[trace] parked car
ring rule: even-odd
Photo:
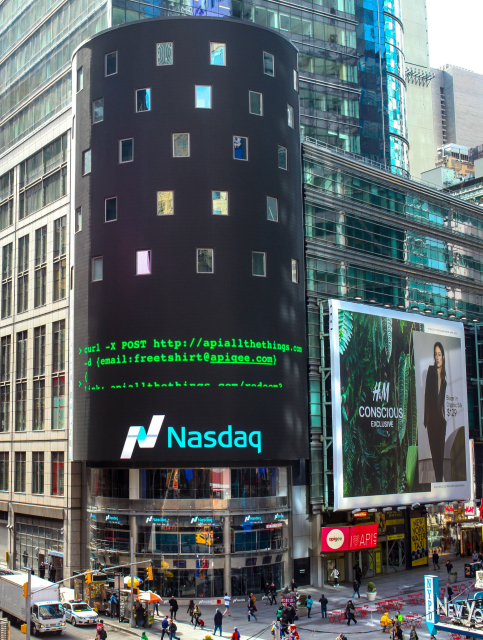
[[[68,602],[63,604],[66,620],[75,626],[76,624],[82,625],[97,624],[99,618],[97,613],[87,604],[83,602]]]

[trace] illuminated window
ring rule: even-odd
[[[92,281],[99,281],[103,280],[103,257],[99,256],[92,259]]]
[[[157,194],[157,215],[174,215],[174,207],[173,205],[174,195],[173,191],[158,191]]]
[[[93,124],[95,124],[103,121],[104,119],[104,97],[93,102]]]
[[[249,110],[250,114],[262,116],[263,114],[262,98],[262,94],[257,92],[249,91]]]
[[[294,283],[298,283],[299,281],[299,261],[296,259],[291,259],[291,264],[292,282]]]
[[[112,75],[117,74],[117,51],[111,52],[105,55],[105,77]]]
[[[91,149],[89,149],[83,152],[82,163],[82,171],[83,175],[88,175],[91,171]]]
[[[105,222],[117,221],[117,197],[113,197],[105,200]]]
[[[76,233],[82,230],[82,208],[80,207],[76,209],[75,216],[75,233]]]
[[[278,148],[278,167],[281,169],[287,170],[288,168],[287,155],[287,148],[279,145]]]
[[[210,42],[210,65],[225,66],[226,64],[226,44],[220,43]]]
[[[252,275],[257,276],[266,277],[266,252],[252,252]]]
[[[187,133],[181,133],[179,134],[173,134],[173,157],[190,157],[190,135]]]
[[[134,146],[133,138],[128,139],[119,140],[119,162],[122,163],[133,162],[133,144]]]
[[[293,69],[293,76],[294,90],[297,91],[298,91],[298,71],[295,69]]]
[[[51,452],[51,461],[52,467],[51,474],[52,484],[51,491],[52,495],[63,496],[64,494],[64,452]]]
[[[213,215],[228,215],[228,191],[212,191],[212,211]]]
[[[234,159],[248,160],[248,137],[233,136],[233,155]]]
[[[211,86],[195,86],[195,108],[211,109]]]
[[[83,88],[83,69],[81,66],[77,71],[77,92],[80,92]]]
[[[273,197],[267,196],[267,219],[271,221],[278,221],[278,199]]]
[[[213,249],[207,248],[201,248],[197,250],[197,273],[214,273],[214,253]]]
[[[274,65],[274,57],[271,53],[263,52],[263,64],[264,74],[271,76],[275,76]]]
[[[151,97],[150,99],[151,89],[149,88],[142,89],[136,90],[136,111],[140,112],[151,111]]]
[[[166,42],[164,43],[157,43],[156,47],[156,51],[157,55],[156,58],[156,62],[157,66],[165,66],[173,64],[173,42]]]
[[[136,275],[144,275],[151,274],[151,250],[142,250],[140,251],[136,251]]]
[[[289,104],[287,104],[287,112],[288,126],[292,128],[294,128],[294,108]]]

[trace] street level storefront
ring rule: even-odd
[[[15,519],[15,535],[14,568],[18,570],[29,568],[33,569],[37,575],[41,562],[52,563],[56,570],[56,580],[63,579],[63,521],[59,520],[18,514]]]
[[[376,549],[378,545],[378,529],[375,523],[368,524],[358,524],[351,526],[346,525],[322,527],[321,534],[321,551],[323,562],[325,583],[333,582],[332,573],[335,567],[339,572],[339,581],[352,581],[353,568],[357,562],[363,571],[368,575],[368,566],[372,569],[376,564]]]
[[[468,549],[471,553],[475,550],[482,550],[482,526],[477,515],[477,511],[473,502],[451,502],[430,506],[427,511],[428,544],[430,556],[436,550],[439,554],[446,553],[468,555]]]

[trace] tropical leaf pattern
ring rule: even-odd
[[[339,350],[340,354],[344,353],[348,346],[352,335],[352,316],[351,312],[344,310],[339,310]]]

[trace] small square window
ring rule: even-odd
[[[117,197],[112,197],[105,200],[105,222],[117,221]]]
[[[93,102],[93,124],[95,124],[103,121],[104,119],[104,99],[102,98]]]
[[[105,54],[105,77],[112,75],[117,74],[117,51]]]
[[[173,64],[173,42],[166,42],[164,43],[157,43],[156,47],[156,51],[157,55],[156,58],[156,62],[157,66],[165,66]]]
[[[252,252],[252,275],[257,276],[266,277],[266,252]]]
[[[298,91],[298,71],[295,69],[293,69],[293,74],[294,90],[297,91]]]
[[[158,191],[157,194],[157,215],[174,215],[173,196],[173,191]]]
[[[275,76],[274,65],[274,55],[271,54],[266,52],[263,52],[263,64],[264,74],[274,77]]]
[[[151,250],[142,250],[140,251],[136,251],[136,275],[146,275],[151,274]]]
[[[75,214],[75,233],[76,233],[82,230],[82,208],[80,207],[76,209]]]
[[[211,86],[195,86],[195,107],[198,108],[211,109]]]
[[[289,127],[294,128],[294,107],[289,104],[287,104],[287,113],[288,125]]]
[[[233,155],[234,159],[248,160],[248,137],[233,136]]]
[[[120,140],[119,143],[119,162],[122,163],[133,162],[133,140],[131,137],[130,139]]]
[[[228,191],[212,191],[212,211],[213,215],[228,215]]]
[[[214,262],[213,249],[201,248],[203,249],[197,249],[197,273],[214,273]]]
[[[148,88],[136,90],[136,112],[143,112],[151,110],[151,97],[150,99],[151,89]]]
[[[279,145],[278,148],[278,167],[281,169],[287,170],[288,168],[287,153],[287,148]]]
[[[91,171],[91,150],[89,149],[83,152],[82,165],[82,171],[83,175],[88,175]]]
[[[296,259],[291,259],[291,264],[292,282],[294,283],[298,283],[299,281],[299,261]]]
[[[267,196],[267,219],[271,221],[278,221],[278,199],[273,197]]]
[[[173,134],[173,157],[190,157],[190,134],[186,133],[181,133],[179,134]]]
[[[83,88],[83,67],[80,67],[77,71],[77,92],[80,92]]]
[[[218,43],[210,42],[210,65],[225,66],[226,64],[226,43]]]
[[[99,281],[103,280],[103,257],[101,256],[99,257],[94,257],[92,260],[92,281]]]
[[[263,114],[262,98],[262,94],[257,92],[249,91],[249,110],[250,114],[262,116]]]

